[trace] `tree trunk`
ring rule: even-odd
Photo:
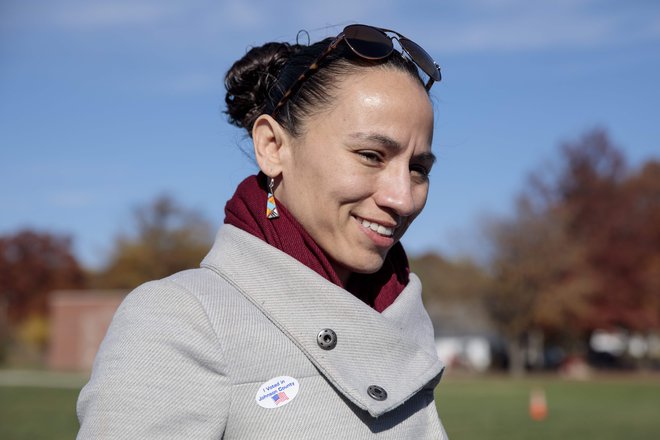
[[[536,370],[541,370],[544,366],[545,362],[544,355],[544,346],[545,344],[543,332],[537,329],[534,329],[529,332],[527,336],[527,341],[526,354],[528,363],[531,369]]]
[[[516,337],[513,337],[508,340],[507,347],[507,352],[509,359],[509,373],[511,376],[518,377],[525,375],[525,362],[524,349],[521,342],[520,338]]]

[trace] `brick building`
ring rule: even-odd
[[[128,292],[121,290],[92,290],[78,291],[56,291],[51,294],[50,303],[51,312],[50,317],[50,340],[48,356],[48,365],[50,369],[62,370],[85,371],[91,369],[95,355],[117,308]]]

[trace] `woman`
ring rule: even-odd
[[[309,46],[269,43],[251,50],[226,73],[227,111],[230,121],[250,133],[260,173],[243,181],[226,207],[226,218],[213,247],[199,268],[143,285],[130,294],[119,309],[99,352],[91,379],[79,396],[80,438],[346,439],[350,438],[445,439],[432,395],[443,371],[435,353],[432,326],[421,302],[420,281],[410,272],[400,238],[425,205],[434,157],[432,153],[433,111],[427,91],[440,77],[439,68],[422,48],[394,31],[352,24],[336,37]],[[404,51],[394,50],[392,39],[397,39]]]

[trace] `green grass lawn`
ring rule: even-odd
[[[536,440],[553,439],[645,440],[660,439],[660,380],[656,378],[634,378],[600,379],[584,382],[555,379],[531,379],[517,380],[495,379],[453,379],[449,377],[443,380],[437,389],[436,399],[439,412],[451,440],[483,439],[496,440],[532,439]],[[543,421],[533,421],[528,414],[530,390],[539,387],[545,390],[549,416]]]
[[[490,440],[543,439],[581,439],[616,440],[660,439],[660,380],[656,378],[599,379],[586,382],[576,382],[550,378],[514,380],[490,378],[452,378],[449,373],[442,381],[437,390],[437,402],[440,414],[450,438],[456,440],[486,439]],[[74,438],[77,431],[75,404],[79,390],[32,387],[0,386],[0,439],[15,440],[28,439],[33,440],[46,439],[53,440]],[[529,393],[534,386],[545,389],[549,410],[547,419],[540,422],[532,421],[528,414]]]
[[[45,439],[52,440],[69,440],[75,438],[78,428],[78,424],[75,412],[75,405],[79,391],[75,389],[62,389],[26,387],[0,386],[0,439],[9,440]]]

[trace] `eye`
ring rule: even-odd
[[[361,150],[356,153],[362,158],[362,160],[370,164],[376,165],[382,162],[383,158],[381,154],[375,151],[371,150]]]
[[[421,181],[428,181],[428,180],[430,176],[430,169],[422,165],[414,165],[414,164],[410,166],[410,170],[411,174],[412,175],[417,178]]]

